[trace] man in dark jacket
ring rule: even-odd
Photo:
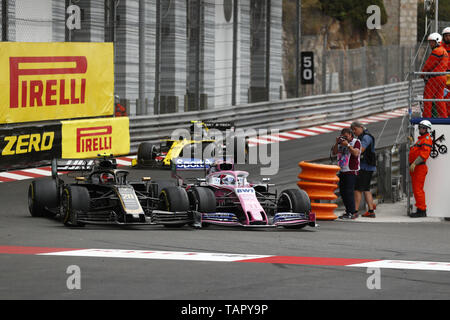
[[[351,126],[353,133],[361,142],[361,151],[360,170],[356,180],[355,189],[355,207],[358,211],[363,194],[368,207],[368,211],[361,215],[364,217],[375,218],[375,206],[370,188],[371,179],[373,174],[376,170],[375,140],[369,132],[360,122],[354,121]]]

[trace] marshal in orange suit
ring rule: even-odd
[[[426,217],[426,209],[427,209],[424,189],[425,179],[428,172],[428,168],[426,162],[430,155],[432,147],[432,139],[428,131],[431,130],[431,123],[427,120],[422,120],[419,125],[419,136],[417,141],[411,148],[409,154],[409,158],[410,172],[413,192],[416,203],[417,211],[409,215],[414,218],[419,217]]]
[[[446,72],[448,68],[449,57],[446,50],[441,45],[442,37],[437,33],[432,33],[428,38],[429,44],[432,50],[432,51],[421,72]],[[425,76],[426,82],[424,93],[424,99],[444,99],[444,88],[446,87],[447,77],[444,75],[441,76],[437,75],[433,75],[429,76]],[[440,118],[447,118],[447,110],[446,103],[442,101],[437,101],[436,104],[438,113]],[[423,118],[432,118],[432,101],[425,101],[424,105]]]
[[[443,38],[442,46],[446,51],[450,58],[450,27],[448,27],[444,29],[442,34]],[[447,90],[449,90],[450,92],[450,74],[447,74],[447,80],[446,84]],[[450,102],[446,102],[447,114],[447,116],[450,116]],[[447,68],[447,71],[450,71],[450,61]],[[450,99],[450,94],[447,94],[446,99]]]

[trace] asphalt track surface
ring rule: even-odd
[[[353,268],[332,263],[316,264],[216,262],[157,259],[130,259],[124,258],[40,255],[15,252],[16,246],[83,249],[114,249],[174,252],[186,252],[301,257],[450,262],[450,223],[370,223],[331,221],[320,221],[317,229],[307,228],[300,230],[274,229],[236,229],[213,227],[196,230],[186,227],[179,229],[168,229],[160,226],[124,228],[90,226],[83,228],[66,228],[59,221],[43,218],[31,218],[27,208],[27,190],[30,180],[0,183],[0,252],[0,294],[0,300],[17,299],[130,299],[195,301],[199,307],[208,300],[262,300],[260,301],[318,299],[342,300],[357,299],[450,299],[450,279],[448,271],[380,268],[378,287],[369,289],[371,271],[366,268]],[[286,188],[295,186],[299,161],[327,157],[337,133],[330,133],[301,139],[280,143],[280,169],[277,175],[272,177],[272,182]],[[388,120],[378,146],[389,145],[397,136],[401,119]],[[151,176],[155,179],[170,176],[168,171],[131,170],[131,177]],[[71,273],[67,273],[69,266],[78,266],[80,287],[70,290],[67,285]],[[378,138],[385,122],[367,125],[373,134]],[[251,175],[258,179],[258,168],[250,168]],[[174,313],[182,312],[178,307]]]

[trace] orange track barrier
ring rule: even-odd
[[[334,220],[338,218],[334,213],[334,211],[339,205],[332,203],[324,203],[312,202],[319,200],[332,200],[337,199],[337,195],[333,192],[337,189],[339,180],[337,173],[340,169],[340,166],[316,164],[302,161],[298,164],[302,171],[297,177],[302,180],[297,183],[298,187],[306,192],[311,200],[311,205],[312,211],[316,213],[316,220]]]

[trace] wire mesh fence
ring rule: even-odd
[[[447,118],[450,114],[450,72],[412,72],[411,75],[412,79],[422,79],[425,85],[423,94],[412,97],[411,111],[413,116],[427,118]]]
[[[314,50],[317,57],[316,76],[317,82],[313,85],[303,85],[301,91],[303,96],[353,91],[364,88],[389,84],[404,81],[407,79],[411,64],[412,70],[417,70],[420,66],[422,58],[426,53],[426,49],[418,45],[408,46],[399,46],[392,45],[388,46],[371,46],[345,50]]]

